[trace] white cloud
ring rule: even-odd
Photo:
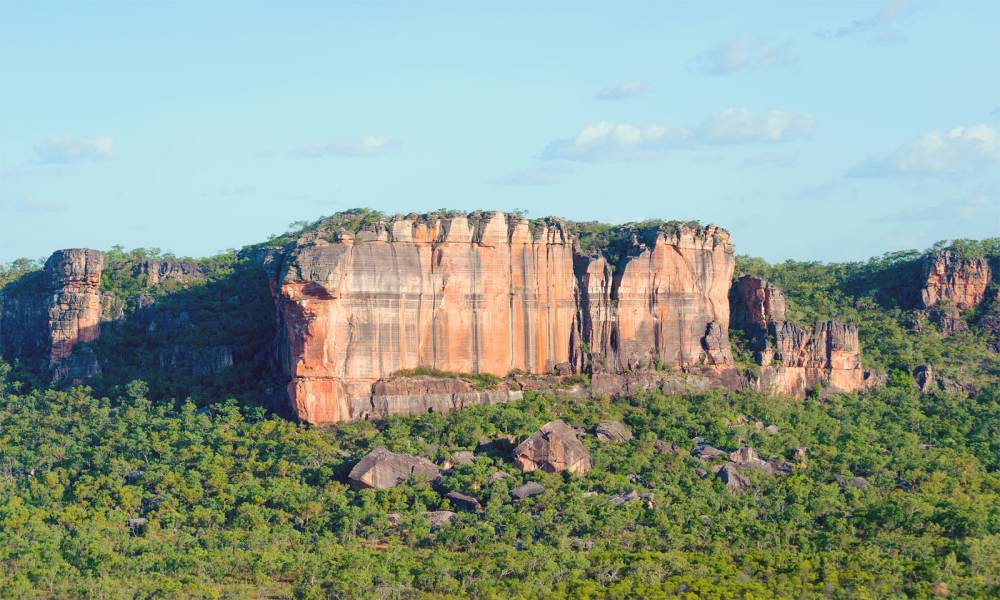
[[[945,131],[937,131],[924,134],[905,144],[885,157],[869,159],[853,167],[848,174],[857,177],[940,176],[972,172],[987,166],[1000,164],[1000,130],[984,123],[965,127],[958,127]]]
[[[330,142],[318,143],[303,146],[293,152],[294,156],[309,158],[317,158],[335,156],[368,157],[379,155],[384,153],[396,145],[394,141],[384,136],[372,135],[366,135],[358,138],[334,140]]]
[[[757,70],[780,66],[788,66],[797,62],[797,57],[790,44],[772,45],[750,34],[743,34],[731,40],[717,44],[695,56],[690,65],[692,69],[711,75],[723,75],[748,70]]]
[[[773,110],[758,114],[747,108],[727,108],[714,114],[701,123],[694,133],[694,139],[702,143],[713,144],[774,143],[805,137],[811,134],[816,121],[812,116],[777,110]]]
[[[50,135],[35,148],[39,162],[49,164],[74,162],[88,160],[96,160],[111,157],[113,153],[113,141],[111,137],[102,136],[91,138],[76,138],[70,135]]]
[[[810,116],[775,110],[758,114],[747,108],[727,108],[710,116],[695,128],[670,128],[657,124],[641,127],[627,123],[616,123],[604,121],[584,127],[575,137],[554,140],[542,151],[542,158],[597,162],[650,159],[662,157],[668,150],[682,150],[715,145],[770,144],[800,139],[811,134],[815,120]]]
[[[689,132],[682,130],[672,130],[659,125],[650,125],[642,128],[626,123],[601,122],[585,126],[573,139],[554,140],[542,153],[542,158],[588,161],[609,161],[654,158],[672,146],[684,143],[689,136]]]
[[[571,169],[566,165],[555,163],[550,163],[537,166],[512,172],[493,180],[493,182],[499,185],[522,186],[538,186],[551,185],[557,183],[562,175],[571,172]]]
[[[598,100],[610,101],[627,99],[641,94],[647,91],[648,87],[644,83],[633,81],[631,82],[623,82],[608,86],[595,93],[594,98]]]
[[[897,43],[906,40],[905,34],[897,30],[888,30],[900,19],[911,12],[910,0],[887,0],[874,15],[863,19],[854,19],[849,23],[833,30],[827,29],[817,31],[816,36],[831,39],[842,39],[872,33],[871,41],[878,43]]]

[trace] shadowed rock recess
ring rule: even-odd
[[[852,392],[867,386],[856,328],[835,322],[817,324],[811,331],[785,321],[782,293],[765,282],[742,278],[733,288],[734,250],[729,233],[719,227],[675,222],[653,222],[612,227],[549,218],[532,220],[506,213],[434,214],[365,219],[362,212],[347,212],[322,220],[282,245],[259,246],[244,254],[264,269],[271,284],[278,332],[271,350],[295,417],[308,423],[325,423],[457,409],[518,399],[525,389],[559,389],[564,393],[588,394],[578,375],[590,375],[592,393],[619,395],[654,389],[670,392],[694,391],[721,386],[802,395],[816,386]],[[52,255],[42,277],[0,294],[0,348],[5,356],[45,355],[44,364],[59,381],[85,381],[101,372],[88,344],[100,334],[102,254],[92,250],[65,250]],[[172,347],[160,351],[159,368],[214,372],[230,367],[240,348],[219,345],[199,354]],[[185,282],[203,277],[196,262],[144,261],[133,267],[145,280]],[[731,301],[736,324],[750,335],[761,369],[753,374],[735,365],[729,342]]]

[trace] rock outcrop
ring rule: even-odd
[[[948,303],[961,310],[976,308],[981,303],[992,280],[991,268],[987,259],[982,257],[967,258],[952,250],[943,250],[935,253],[924,259],[920,295],[920,304],[922,308],[930,308],[942,303]]]
[[[720,372],[733,366],[728,344],[729,306],[727,297],[734,264],[733,249],[728,233],[715,227],[665,227],[637,234],[613,270],[603,256],[581,256],[569,225],[555,219],[535,222],[496,212],[446,217],[430,215],[379,221],[355,233],[317,228],[291,247],[283,258],[266,255],[272,265],[279,318],[278,356],[289,381],[287,394],[299,419],[314,423],[333,422],[393,414],[411,414],[515,398],[517,390],[471,391],[427,381],[409,381],[407,393],[384,393],[375,388],[401,371],[420,368],[459,373],[488,373],[502,378],[513,372],[562,376],[595,369],[617,373],[659,367]]]
[[[634,438],[631,431],[625,424],[618,421],[601,421],[595,429],[595,436],[603,442],[618,443],[624,443]]]
[[[50,338],[50,356],[49,365],[55,380],[85,380],[100,373],[100,367],[93,352],[73,352],[78,344],[94,341],[99,335],[102,308],[100,286],[104,263],[103,254],[99,251],[87,249],[59,250],[49,258],[45,265],[45,271],[48,276],[51,294],[48,311]]]
[[[732,303],[732,320],[731,327],[748,330],[765,329],[769,324],[785,321],[786,303],[783,292],[772,284],[762,278],[750,276],[741,276],[734,284],[730,295]]]
[[[192,261],[148,259],[136,263],[133,267],[133,274],[137,276],[144,276],[147,284],[151,286],[170,281],[185,286],[195,281],[203,280],[205,276],[200,266]]]
[[[85,344],[94,341],[99,336],[102,305],[100,287],[104,260],[100,251],[85,249],[68,249],[55,252],[46,262],[42,271],[28,274],[17,284],[0,292],[0,351],[7,360],[18,360],[30,368],[49,371],[55,381],[80,382],[100,374],[100,366],[95,355]]]
[[[385,489],[393,487],[415,477],[432,480],[440,475],[438,468],[433,463],[426,459],[406,454],[391,452],[385,448],[377,448],[369,453],[353,467],[348,476],[348,480],[351,486],[356,489],[372,488],[377,489]]]
[[[550,472],[568,471],[572,473],[583,474],[588,472],[592,465],[589,453],[578,438],[575,431],[561,420],[549,422],[513,450],[512,455],[515,465],[524,472],[539,470]]]
[[[870,375],[862,368],[860,343],[857,326],[834,321],[818,322],[810,330],[785,320],[785,300],[782,292],[763,279],[745,276],[736,281],[732,294],[734,321],[746,333],[757,362],[761,366],[759,378],[750,383],[761,391],[803,397],[810,389],[823,388],[832,391],[850,392],[865,389],[871,385]]]
[[[505,375],[515,370],[544,374],[569,361],[570,339],[576,312],[571,243],[560,222],[544,222],[533,229],[526,220],[493,212],[477,219],[463,217],[397,220],[380,224],[356,236],[342,235],[333,244],[321,240],[296,247],[281,268],[279,306],[282,364],[292,379],[287,390],[298,417],[309,422],[331,422],[356,419],[375,382],[404,369],[426,367],[446,371]]]
[[[674,228],[660,228],[646,233],[648,242],[640,241],[638,231],[633,234],[632,246],[612,270],[603,256],[576,256],[575,269],[579,279],[580,329],[581,346],[589,348],[596,369],[618,372],[649,368],[654,366],[683,368],[733,365],[728,345],[729,311],[728,295],[735,263],[733,246],[728,231],[712,226],[702,228],[680,225]]]

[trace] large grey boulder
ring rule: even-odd
[[[630,441],[633,436],[631,430],[623,423],[616,421],[602,421],[595,429],[595,434],[598,439],[603,442],[620,443]]]
[[[578,438],[575,430],[560,420],[549,422],[516,447],[511,454],[515,463],[524,473],[538,469],[548,472],[568,471],[572,473],[583,474],[591,469],[592,464],[590,455]]]
[[[377,448],[365,456],[349,473],[348,480],[353,489],[386,489],[391,488],[413,477],[428,479],[434,479],[440,476],[439,470],[432,462],[423,458],[401,453],[394,453],[384,448]]]

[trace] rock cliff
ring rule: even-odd
[[[289,249],[276,272],[274,287],[279,315],[278,357],[289,379],[288,394],[298,418],[315,423],[356,419],[385,412],[412,412],[398,398],[422,396],[411,380],[406,394],[380,394],[374,385],[403,370],[421,368],[460,373],[486,373],[501,377],[514,373],[566,375],[592,369],[620,372],[666,366],[680,368],[728,368],[733,364],[728,345],[729,306],[727,297],[734,266],[733,249],[728,233],[715,227],[656,228],[641,242],[637,234],[613,270],[604,256],[581,254],[568,224],[554,219],[531,222],[514,215],[495,212],[460,216],[430,216],[400,218],[371,224],[358,233],[316,230]],[[426,406],[430,409],[498,400],[495,394],[428,389],[425,395],[442,397]],[[517,391],[499,389],[500,396]]]
[[[100,283],[103,266],[103,255],[98,251],[86,249],[69,249],[56,252],[46,261],[43,271],[29,274],[11,289],[5,289],[0,297],[0,350],[5,358],[20,361],[30,368],[48,369],[55,381],[83,381],[100,373],[100,366],[93,352],[79,345],[95,340],[100,333],[101,305]]]
[[[786,302],[782,291],[760,277],[743,276],[735,282],[731,294],[734,326],[745,330],[756,360],[761,366],[759,378],[749,383],[762,391],[797,396],[802,396],[814,388],[848,392],[864,389],[870,385],[870,374],[866,373],[861,364],[861,347],[856,326],[835,321],[819,322],[810,330],[785,320]]]
[[[81,381],[92,377],[100,373],[100,366],[94,354],[87,350],[73,352],[78,344],[94,341],[99,336],[102,308],[100,285],[104,262],[103,253],[88,249],[57,250],[46,262],[45,269],[49,279],[51,297],[48,310],[50,356],[49,363],[54,379],[58,381],[68,380]]]
[[[472,219],[464,216],[397,220],[381,223],[354,235],[340,235],[332,244],[319,239],[294,248],[281,267],[278,284],[279,352],[284,370],[292,378],[287,392],[299,418],[312,422],[332,422],[357,418],[372,409],[372,384],[401,370],[423,367],[444,371],[506,375],[513,371],[545,373],[570,360],[570,339],[576,312],[571,242],[562,224],[555,220],[530,227],[528,221],[499,213],[488,213]]]
[[[932,254],[923,260],[923,275],[921,281],[920,300],[921,308],[930,308],[942,303],[948,303],[961,310],[976,308],[983,301],[992,278],[990,265],[986,258],[978,257],[967,258],[954,251],[946,250]]]

